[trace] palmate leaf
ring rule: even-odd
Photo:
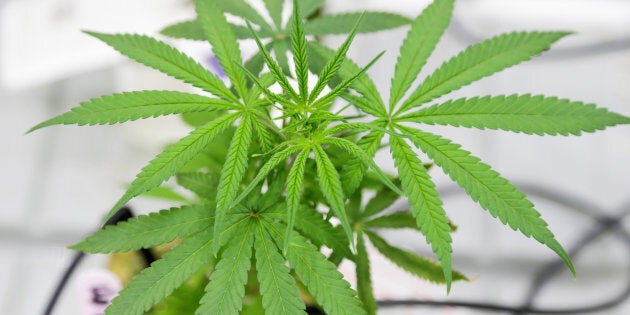
[[[350,33],[354,26],[357,20],[363,13],[346,13],[330,15],[323,15],[308,21],[305,25],[305,32],[309,35],[319,36]],[[368,33],[397,28],[406,25],[412,21],[408,18],[397,14],[384,12],[371,12],[365,12],[363,24],[358,28],[358,33]]]
[[[197,20],[188,20],[169,25],[161,30],[160,34],[173,38],[188,39],[192,40],[205,41],[206,37],[203,29],[200,24]]]
[[[305,236],[314,244],[318,247],[324,245],[343,257],[351,260],[354,259],[354,254],[350,251],[348,239],[344,235],[342,231],[335,229],[331,223],[323,218],[323,215],[315,210],[307,206],[299,206],[296,218],[295,228],[301,232]]]
[[[166,27],[160,31],[160,34],[173,38],[194,40],[201,41],[206,41],[207,39],[200,22],[196,20],[189,20],[187,21],[179,22]],[[238,39],[247,39],[251,38],[251,33],[247,29],[240,25],[230,24],[230,26]],[[260,36],[265,37],[271,36],[271,32],[262,28],[260,31]]]
[[[497,36],[471,46],[443,64],[428,77],[424,81],[400,107],[397,113],[402,113],[412,107],[419,106],[431,100],[467,85],[480,79],[507,68],[528,60],[548,49],[554,42],[571,33],[565,32],[514,32]]]
[[[357,287],[358,298],[362,301],[368,315],[376,315],[377,307],[376,301],[373,290],[370,268],[370,263],[363,235],[363,233],[359,231],[357,234],[357,254],[355,259],[356,263]]]
[[[238,17],[244,18],[244,19],[256,24],[266,31],[272,32],[271,28],[262,16],[244,0],[212,0],[223,12],[232,14]]]
[[[527,94],[523,95],[473,97],[448,101],[442,104],[427,107],[403,116],[399,119],[403,121],[430,124],[472,127],[480,129],[498,129],[529,134],[547,135],[578,135],[582,132],[593,132],[597,130],[602,130],[606,127],[630,122],[630,118],[611,112],[604,108],[596,108],[595,105],[553,97]]]
[[[258,76],[262,71],[264,67],[265,63],[264,57],[262,53],[258,51],[251,57],[245,62],[245,68],[255,76]],[[265,46],[265,50],[270,50],[272,46],[272,43],[270,43]],[[259,92],[262,93],[262,91]]]
[[[179,173],[176,175],[177,183],[181,186],[193,192],[198,196],[207,200],[216,200],[216,194],[218,179],[216,174],[197,172],[188,172],[186,173]]]
[[[30,129],[29,132],[45,127],[58,124],[98,125],[120,123],[140,119],[165,115],[207,111],[230,110],[236,107],[231,103],[223,100],[215,99],[193,94],[171,91],[139,91],[115,94],[89,100],[61,115],[43,122]]]
[[[267,89],[275,83],[275,79],[271,73],[266,73],[261,75],[259,79],[257,79],[257,84],[253,84],[251,88],[246,100],[247,104],[251,104],[250,106],[257,109],[257,115],[264,119],[271,121],[269,114],[269,112],[265,110],[266,106],[270,105],[268,101],[259,97],[264,93],[263,89]],[[249,68],[247,70],[248,64],[246,64],[245,68],[249,77],[249,73],[250,74],[255,77]],[[260,57],[262,63],[264,66],[264,59],[261,53],[257,53]],[[259,72],[262,70],[253,69]],[[255,56],[251,58],[259,58]]]
[[[508,225],[515,230],[520,230],[526,237],[532,237],[558,254],[575,276],[575,271],[569,256],[557,241],[540,214],[522,192],[480,160],[447,139],[428,133],[404,127],[400,127],[405,129],[405,133],[413,135],[412,142],[424,152],[447,174],[464,189],[473,200],[477,202],[494,217],[500,219],[502,223]]]
[[[213,260],[212,252],[213,246],[213,229],[211,226],[201,231],[174,248],[149,267],[133,278],[126,288],[122,290],[106,310],[106,314],[111,315],[125,314],[136,315],[144,314],[152,306],[170,294],[193,274]],[[228,240],[235,235],[240,234],[247,226],[249,219],[248,213],[239,215],[232,215],[226,228],[221,234]]]
[[[290,156],[298,151],[304,148],[298,145],[294,145],[284,148],[281,146],[276,147],[277,152],[272,155],[267,161],[260,169],[256,176],[241,193],[239,196],[232,201],[232,207],[240,202],[249,194],[270,174],[273,169],[286,160]]]
[[[325,2],[325,0],[300,0],[300,15],[306,18],[307,18],[316,11],[322,7]]]
[[[313,147],[313,151],[317,167],[317,172],[319,180],[319,186],[325,198],[329,204],[333,213],[337,216],[350,242],[352,248],[354,248],[354,241],[352,229],[349,220],[345,211],[344,200],[344,193],[338,173],[330,159],[324,151],[318,144]]]
[[[274,23],[276,27],[276,28],[280,29],[282,26],[282,15],[284,3],[286,1],[282,0],[263,0],[268,12]]]
[[[356,95],[348,91],[339,93],[339,97],[346,101],[353,106],[363,112],[377,117],[381,115],[380,113],[373,110],[373,104],[368,100],[364,97],[360,95]]]
[[[419,230],[415,219],[411,213],[407,212],[397,212],[377,217],[368,221],[362,223],[363,226],[371,228],[386,228],[395,229],[408,228],[416,230]],[[377,199],[378,196],[373,199]]]
[[[364,218],[368,218],[375,215],[380,213],[385,210],[393,204],[401,196],[389,188],[385,187],[378,191],[374,197],[369,200],[365,207],[361,217]]]
[[[343,81],[335,87],[329,92],[324,96],[317,100],[313,105],[313,107],[320,108],[328,108],[333,101],[355,81],[371,68],[385,53],[385,51],[383,51],[378,54],[363,68],[357,73],[353,76],[348,79]]]
[[[306,104],[308,96],[308,69],[307,46],[306,38],[304,33],[302,17],[299,12],[299,5],[297,0],[293,0],[294,7],[293,16],[293,24],[291,34],[291,43],[294,62],[296,69],[296,78],[298,82],[300,98],[302,103]]]
[[[284,74],[290,77],[291,76],[291,69],[289,65],[289,59],[287,55],[290,49],[290,45],[288,41],[284,40],[272,40],[273,46],[273,52],[276,58],[277,63]]]
[[[241,52],[235,35],[222,11],[213,0],[195,0],[195,7],[198,15],[197,19],[200,23],[216,57],[219,61],[223,69],[238,92],[241,97],[245,97],[247,91],[246,86],[247,81],[243,70],[238,65],[242,64]]]
[[[383,117],[387,116],[381,96],[375,84],[367,74],[363,74],[351,83],[351,87],[362,95],[366,100],[365,106],[360,109],[368,113],[378,117]],[[313,42],[309,42],[308,48],[309,54],[309,66],[314,73],[320,73],[328,60],[332,59],[335,55],[335,51],[323,45]],[[343,80],[347,80],[361,71],[361,68],[355,62],[348,58],[345,58],[337,74]]]
[[[117,297],[112,300],[112,304],[106,309],[106,314],[111,315],[125,314],[130,315],[139,315],[143,314],[181,285],[184,281],[212,259],[212,246],[213,242],[212,233],[212,227],[209,228],[184,241],[181,245],[177,246],[151,265],[150,268],[145,269],[130,282],[126,288],[121,291]]]
[[[444,275],[439,264],[433,261],[417,255],[411,252],[398,248],[392,246],[376,234],[370,231],[365,231],[371,242],[377,249],[382,254],[391,261],[404,270],[417,277],[436,283],[445,283]],[[457,281],[461,280],[468,281],[467,277],[457,271],[453,271],[453,281]]]
[[[341,174],[342,182],[345,193],[348,195],[352,194],[360,185],[364,177],[365,172],[367,169],[367,165],[358,159],[351,159],[342,167]],[[358,145],[370,158],[374,157],[377,151],[380,147],[381,141],[384,135],[384,133],[380,131],[372,131],[364,136],[358,141]]]
[[[165,43],[147,36],[132,34],[104,34],[93,32],[86,32],[86,33],[99,39],[123,54],[136,61],[209,92],[219,97],[228,101],[235,102],[238,100],[219,78],[209,72],[202,66],[191,58]]]
[[[122,252],[147,248],[167,243],[176,239],[192,235],[213,225],[214,221],[214,207],[210,205],[197,205],[195,206],[184,206],[180,208],[173,208],[146,215],[142,215],[103,229],[88,237],[79,243],[68,248],[75,250],[79,250],[86,253],[103,253]]]
[[[288,241],[289,237],[292,232],[294,227],[299,206],[302,195],[304,173],[308,157],[310,153],[310,150],[304,150],[298,154],[287,176],[286,188],[287,218],[287,229],[285,237],[286,242],[283,246],[283,251],[286,255],[288,248]]]
[[[338,147],[342,149],[356,158],[360,160],[373,171],[380,180],[388,187],[393,191],[401,195],[405,195],[380,168],[369,155],[362,150],[358,145],[353,142],[343,138],[328,137],[324,139],[323,138],[322,143],[326,143],[331,144]]]
[[[204,293],[204,288],[208,282],[207,275],[209,268],[202,268],[191,276],[178,288],[160,302],[152,307],[152,309],[144,315],[153,315],[194,314]]]
[[[346,39],[336,51],[332,58],[327,58],[328,61],[318,74],[319,76],[315,85],[308,98],[309,103],[313,102],[319,95],[328,83],[338,72],[344,60],[348,50],[356,34],[362,20],[362,16],[360,16],[355,23],[354,27],[351,31]]]
[[[447,291],[450,291],[450,285],[452,280],[451,257],[452,249],[451,245],[450,226],[434,183],[429,176],[427,171],[412,149],[405,141],[395,137],[390,137],[390,145],[392,153],[402,186],[408,198],[419,228],[439,260],[442,266],[445,280],[446,278]]]
[[[252,123],[258,142],[257,144],[260,149],[264,153],[271,151],[274,143],[274,136],[269,127],[263,122],[265,121],[269,122],[270,125],[274,125],[270,118],[266,117],[261,117],[260,115],[256,115],[252,121]]]
[[[336,268],[335,264],[327,260],[325,256],[313,245],[304,238],[295,232],[291,234],[290,246],[287,257],[290,264],[301,281],[306,285],[308,292],[312,294],[327,314],[340,314],[357,315],[366,314],[359,299],[357,299],[355,292],[350,287],[349,283],[344,280],[342,275]],[[278,245],[284,243],[284,238],[281,232],[285,230],[285,226],[265,220],[262,223]]]
[[[449,23],[451,19],[454,4],[454,0],[435,0],[414,20],[408,33],[400,49],[391,86],[390,99],[390,111],[400,101],[405,93],[416,79],[422,68],[433,51]]]
[[[264,47],[260,39],[256,33],[248,22],[248,26],[251,32],[254,37],[255,41],[258,46],[259,50],[262,54],[267,65],[270,71],[278,83],[282,88],[285,92],[289,94],[291,98],[295,99],[299,98],[297,94],[289,82],[284,72],[277,62],[272,58]]]
[[[218,252],[221,241],[220,234],[223,229],[223,222],[236,196],[241,183],[248,166],[248,153],[252,140],[252,125],[250,115],[244,115],[241,122],[236,131],[230,145],[225,162],[221,171],[221,176],[219,181],[216,200],[217,204],[214,236],[217,241],[215,245],[215,253]]]
[[[189,200],[188,198],[177,192],[174,188],[162,185],[163,186],[156,187],[140,195],[142,197],[147,197],[152,198],[169,201],[182,202],[188,202]]]
[[[187,136],[181,139],[176,143],[169,146],[146,166],[141,171],[130,185],[127,191],[117,202],[112,208],[108,214],[105,221],[111,217],[114,213],[132,198],[152,189],[158,186],[173,175],[220,134],[234,123],[238,117],[238,114],[230,114],[217,119],[197,128]]]
[[[245,287],[248,277],[248,271],[251,265],[252,249],[254,238],[254,224],[250,221],[238,237],[234,237],[227,245],[211,275],[210,280],[204,291],[206,292],[200,302],[200,307],[197,309],[196,314],[233,314],[237,315],[241,311],[245,292]]]
[[[298,314],[306,314],[304,311],[305,307],[300,297],[300,293],[295,285],[295,281],[289,272],[289,268],[285,265],[285,261],[279,252],[277,247],[262,224],[258,224],[256,228],[255,243],[254,242],[256,261],[256,266],[257,274],[260,285],[260,292],[266,313],[271,314],[285,314],[289,315]],[[282,245],[282,242],[277,243]]]

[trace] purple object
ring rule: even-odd
[[[226,74],[221,65],[219,61],[215,55],[211,55],[207,60],[209,65],[208,70],[209,70],[220,78],[225,79],[223,78],[227,78]]]

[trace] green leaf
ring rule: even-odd
[[[215,234],[214,236],[217,241],[215,245],[215,253],[217,253],[221,242],[220,234],[222,231],[224,219],[232,204],[237,194],[248,166],[248,152],[252,139],[252,128],[251,117],[248,115],[244,115],[240,124],[237,129],[231,142],[225,162],[222,169],[217,192],[217,205],[215,225]]]
[[[274,141],[274,137],[269,128],[263,121],[268,121],[271,126],[273,123],[269,118],[265,117],[260,117],[260,115],[256,115],[256,117],[252,121],[253,127],[257,137],[258,142],[257,145],[259,146],[263,153],[269,152],[272,148]]]
[[[189,199],[175,191],[172,187],[163,186],[159,186],[148,191],[139,196],[145,197],[163,200],[170,201],[181,202],[185,202],[189,201]]]
[[[393,191],[401,195],[405,195],[391,180],[380,168],[368,154],[363,151],[358,145],[346,139],[340,138],[328,137],[324,139],[323,138],[322,143],[328,143],[336,146],[344,150],[353,156],[357,158],[362,161],[365,165],[371,168],[379,179],[388,187]]]
[[[324,219],[323,215],[315,210],[307,206],[301,206],[298,210],[298,214],[296,218],[296,229],[300,231],[314,244],[318,247],[324,245],[331,249],[345,258],[352,260],[354,259],[354,254],[350,251],[348,239],[344,236],[343,232],[338,229],[334,228],[330,222]]]
[[[408,33],[400,49],[400,53],[398,57],[392,82],[390,96],[390,109],[392,109],[402,98],[411,85],[415,80],[443,34],[451,19],[454,4],[454,0],[436,0],[431,4],[414,20]]]
[[[280,29],[282,26],[282,18],[283,6],[285,1],[283,0],[264,0],[265,5],[277,29]]]
[[[373,105],[364,97],[360,95],[356,95],[348,91],[343,92],[339,93],[339,97],[343,99],[353,106],[357,109],[365,113],[369,114],[373,116],[380,117],[381,113],[377,112],[372,109]]]
[[[234,237],[227,245],[211,275],[210,280],[205,289],[205,294],[200,302],[200,307],[197,309],[196,314],[230,314],[238,315],[242,308],[243,300],[245,293],[245,287],[248,277],[248,271],[251,267],[252,249],[254,237],[253,225],[251,220],[244,229],[239,237]]]
[[[306,104],[308,96],[308,72],[307,43],[306,38],[304,33],[302,17],[299,12],[298,0],[294,0],[293,3],[294,7],[293,16],[293,26],[291,32],[291,46],[293,54],[294,62],[296,69],[296,78],[298,82],[299,89],[299,93],[301,97],[301,102]]]
[[[369,200],[365,207],[362,217],[364,218],[368,218],[375,215],[380,213],[390,207],[394,202],[400,198],[400,195],[385,186],[384,188],[380,189],[373,198]]]
[[[348,196],[348,200],[346,204],[346,209],[351,222],[355,225],[359,220],[357,219],[361,216],[359,214],[361,210],[363,199],[363,191],[359,190]],[[356,230],[356,226],[352,227]],[[345,160],[347,159],[342,159]]]
[[[206,265],[195,273],[178,288],[160,302],[152,307],[150,311],[144,315],[162,315],[185,314],[194,314],[204,293],[204,288],[208,282],[207,275],[209,267]],[[208,265],[213,264],[212,260]]]
[[[236,16],[244,19],[258,25],[266,31],[272,32],[271,28],[264,18],[244,0],[212,0],[223,12],[232,14]]]
[[[356,20],[354,28],[351,31],[346,39],[342,44],[337,50],[332,58],[330,59],[319,73],[319,77],[317,82],[314,87],[309,96],[309,103],[312,103],[319,95],[324,88],[328,83],[338,72],[344,60],[348,50],[356,34],[361,22],[362,18],[360,17]]]
[[[216,2],[212,0],[195,0],[195,5],[198,16],[198,20],[200,23],[216,57],[227,75],[241,97],[245,97],[246,93],[246,80],[245,75],[241,68],[234,63],[242,65],[241,52],[235,35],[222,11],[218,8],[217,4],[224,1]],[[236,1],[229,1],[236,3]]]
[[[69,248],[87,253],[105,253],[122,252],[152,247],[170,242],[176,239],[192,235],[211,226],[214,221],[214,207],[209,205],[198,205],[196,206],[185,206],[139,216],[117,224],[108,226]]]
[[[366,106],[362,110],[375,116],[380,117],[386,117],[387,114],[380,94],[374,83],[367,74],[363,74],[351,83],[351,87],[361,94],[366,100]],[[323,45],[310,41],[308,46],[309,52],[309,65],[312,71],[319,74],[325,66],[327,60],[332,59],[335,55],[335,51]],[[348,58],[345,58],[340,67],[338,74],[343,80],[347,80],[361,71],[361,68],[355,62]]]
[[[344,201],[344,193],[338,173],[330,159],[324,151],[319,145],[314,145],[313,150],[317,167],[317,172],[319,179],[319,185],[324,196],[331,208],[338,218],[350,242],[352,248],[354,248],[353,232],[345,210]]]
[[[376,298],[375,300],[372,283],[370,268],[370,263],[366,247],[364,241],[362,232],[357,232],[357,253],[355,261],[356,261],[357,289],[358,295],[364,306],[368,314],[372,315],[376,315],[377,309]]]
[[[283,252],[286,253],[288,249],[288,241],[290,233],[293,231],[299,206],[302,195],[304,173],[306,165],[310,152],[310,150],[302,150],[297,156],[288,174],[286,186],[287,220],[287,229],[285,237],[287,241],[283,247]]]
[[[414,253],[392,246],[376,234],[369,231],[364,231],[378,251],[391,261],[404,270],[421,279],[427,280],[434,283],[445,283],[444,275],[439,264],[426,258],[419,256]],[[457,271],[453,271],[453,281],[463,280],[468,281],[467,277]]]
[[[29,132],[48,126],[60,124],[97,125],[112,124],[165,115],[207,111],[213,111],[235,109],[234,105],[223,100],[209,98],[193,94],[170,91],[138,91],[109,95],[91,99],[63,114],[43,122],[30,129]]]
[[[424,81],[403,104],[397,112],[402,113],[413,107],[419,106],[431,100],[467,85],[480,79],[529,59],[549,49],[550,45],[568,34],[567,32],[515,32],[497,36],[469,47],[443,64],[428,77]]]
[[[265,62],[263,55],[261,51],[257,51],[251,58],[246,61],[244,67],[249,71],[255,76],[258,76],[264,68]],[[266,47],[265,45],[265,50],[269,50],[271,46],[269,43]]]
[[[262,53],[266,63],[269,68],[270,72],[274,75],[274,77],[280,85],[284,91],[284,92],[288,93],[291,98],[295,99],[299,99],[298,95],[288,81],[286,76],[283,71],[280,67],[271,57],[268,52],[264,47],[260,39],[248,23],[248,26],[253,35],[260,52]]]
[[[125,314],[132,315],[141,315],[176,289],[187,279],[212,259],[212,227],[209,227],[171,250],[160,259],[153,263],[149,268],[145,269],[130,282],[126,288],[121,291],[117,297],[112,300],[112,304],[106,309],[106,314],[111,315]]]
[[[160,34],[173,38],[203,41],[208,40],[200,23],[196,20],[189,20],[173,24],[161,30]],[[239,25],[229,24],[238,39],[247,39],[251,38],[250,32],[245,28]],[[272,32],[263,28],[260,32],[260,36],[265,37],[271,36]]]
[[[330,15],[322,15],[308,21],[305,26],[305,34],[317,36],[340,34],[346,34],[351,32],[357,20],[363,13],[346,13]],[[411,22],[409,18],[396,14],[384,12],[364,12],[364,21],[358,29],[358,33],[368,33],[397,28],[405,25]]]
[[[473,200],[477,202],[494,217],[500,219],[502,223],[508,225],[515,230],[520,230],[526,237],[532,237],[555,252],[560,256],[571,271],[575,276],[575,271],[569,256],[558,242],[530,201],[511,183],[478,159],[449,140],[432,134],[404,127],[400,128],[408,134],[413,135],[412,139],[415,145],[428,155],[435,163],[470,195]]]
[[[375,57],[358,73],[346,80],[345,80],[336,86],[328,93],[322,97],[313,104],[313,107],[323,107],[319,104],[327,105],[331,103],[337,96],[347,88],[355,81],[360,77],[380,59],[384,55],[385,51],[383,51]]]
[[[326,0],[300,0],[300,15],[306,18],[310,17],[310,15],[314,13],[324,5],[325,1]]]
[[[362,223],[363,226],[371,228],[384,228],[395,229],[408,228],[416,230],[420,230],[419,229],[416,223],[416,220],[411,213],[407,212],[397,212],[378,217]],[[371,200],[376,200],[376,197],[373,199]]]
[[[359,299],[357,299],[355,291],[351,289],[349,283],[344,280],[342,274],[337,270],[335,265],[326,258],[315,246],[308,242],[305,238],[294,232],[291,236],[290,245],[287,257],[291,266],[299,278],[306,286],[308,290],[315,298],[319,305],[321,305],[327,314],[340,314],[357,315],[366,314]],[[281,232],[285,226],[266,221],[262,221],[267,230],[276,241],[276,243],[284,244],[284,239]]]
[[[189,135],[181,139],[176,143],[169,146],[146,166],[141,171],[130,185],[127,191],[112,208],[106,217],[105,221],[111,217],[114,213],[132,198],[152,189],[158,186],[173,175],[182,167],[226,129],[231,126],[237,118],[239,114],[230,114],[217,119],[192,131]]]
[[[289,64],[289,60],[287,54],[290,48],[289,42],[286,40],[272,40],[274,55],[276,56],[276,60],[279,66],[283,72],[286,76],[292,76],[291,71]]]
[[[262,82],[248,70],[243,67],[243,68],[250,79],[256,86],[259,91],[261,91],[270,103],[270,104],[276,106],[272,103],[279,103],[287,108],[291,108],[295,106],[288,98],[283,95],[277,95],[272,92],[265,86],[264,82]],[[282,73],[282,71],[276,63],[278,73]],[[275,76],[275,72],[271,74]],[[288,80],[286,83],[288,84]]]
[[[128,34],[104,34],[93,32],[85,32],[88,34],[95,37],[104,42],[126,56],[143,64],[209,92],[223,99],[233,102],[237,102],[238,100],[219,78],[209,72],[202,66],[191,58],[165,43],[144,35]]]
[[[431,124],[472,127],[480,129],[498,129],[529,134],[547,135],[579,135],[583,132],[592,132],[605,129],[605,127],[629,123],[630,118],[611,112],[604,108],[596,108],[594,104],[589,104],[539,95],[534,96],[527,94],[505,96],[464,98],[449,101],[413,112],[400,118],[401,121]]]
[[[346,195],[350,195],[359,187],[362,180],[363,180],[367,165],[358,159],[351,159],[342,167],[341,176],[344,189]],[[380,131],[372,131],[361,138],[358,142],[358,146],[371,158],[373,158],[380,147],[381,141],[384,135],[384,133]]]
[[[249,94],[246,100],[246,104],[251,104],[250,106],[258,109],[259,111],[258,115],[265,118],[270,120],[268,111],[264,110],[264,108],[272,104],[266,100],[262,99],[261,96],[264,92],[271,94],[271,92],[267,89],[276,82],[272,74],[267,72],[267,73],[261,75],[260,79],[256,79],[257,83],[252,80],[254,83],[250,89]],[[251,70],[246,70],[248,75],[255,75],[249,71]],[[259,53],[261,59],[263,59],[262,54]],[[256,70],[259,72],[262,70]]]
[[[200,172],[188,172],[186,173],[178,173],[176,176],[178,184],[187,189],[193,192],[198,196],[205,199],[210,200],[215,200],[218,182],[217,174],[204,173]]]
[[[390,137],[390,146],[403,188],[407,196],[412,207],[413,213],[416,218],[417,225],[441,263],[447,287],[447,291],[450,291],[450,285],[452,280],[451,257],[452,250],[449,221],[444,210],[436,188],[426,169],[408,144],[402,140],[395,137]]]
[[[170,37],[174,38],[196,40],[203,41],[207,40],[205,34],[199,22],[195,20],[189,20],[170,25],[161,30],[160,34]]]
[[[266,313],[271,314],[305,314],[304,310],[305,308],[304,304],[300,298],[300,294],[296,286],[293,278],[289,272],[289,268],[285,265],[285,261],[278,251],[277,247],[272,240],[263,225],[259,224],[256,233],[256,237],[254,245],[255,249],[257,274],[260,285],[260,292]]]
[[[300,150],[304,148],[302,147],[293,145],[283,149],[280,147],[276,147],[276,150],[283,150],[276,153],[271,157],[267,161],[260,169],[256,176],[236,199],[233,201],[231,206],[233,207],[240,202],[260,184],[274,168],[284,161],[290,156]]]

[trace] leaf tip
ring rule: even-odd
[[[452,285],[452,270],[449,268],[444,270],[444,274],[447,293],[447,295],[449,295],[451,291]]]
[[[25,132],[24,135],[27,135],[31,133],[44,127],[46,127],[42,124],[44,123],[40,123],[40,124],[34,126]]]
[[[83,32],[83,33],[100,39],[103,35],[106,35],[103,33],[101,33],[84,29],[80,31]]]
[[[83,241],[72,245],[67,246],[66,248],[70,250],[77,251],[83,251],[82,248],[81,244],[82,246]]]

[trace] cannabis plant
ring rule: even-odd
[[[453,230],[428,169],[440,168],[489,214],[554,251],[575,274],[571,260],[527,197],[481,160],[448,139],[421,129],[426,124],[500,130],[539,135],[576,135],[630,122],[630,118],[581,102],[539,95],[498,95],[435,101],[448,93],[538,55],[569,32],[512,32],[485,40],[450,58],[412,89],[413,84],[450,22],[454,0],[435,0],[414,21],[393,14],[373,13],[311,16],[324,0],[294,0],[289,19],[282,20],[284,0],[264,0],[273,25],[242,0],[195,0],[197,18],[163,30],[169,36],[207,40],[229,81],[228,85],[185,54],[157,39],[136,34],[106,34],[87,32],[125,55],[204,91],[203,95],[171,91],[137,91],[110,95],[84,102],[66,113],[35,126],[32,130],[58,124],[113,124],[161,115],[184,114],[196,127],[191,133],[168,147],[145,166],[111,210],[110,216],[132,199],[161,185],[175,175],[178,182],[198,195],[198,203],[152,213],[101,230],[70,248],[90,253],[108,253],[148,248],[178,240],[174,248],[134,278],[107,309],[107,314],[143,314],[165,298],[165,302],[183,294],[197,300],[183,307],[198,314],[234,314],[257,306],[268,314],[303,314],[307,300],[329,314],[372,314],[376,313],[366,241],[400,267],[418,277],[450,287],[453,281],[467,279],[452,268],[451,234]],[[381,95],[366,72],[383,53],[376,53],[368,65],[360,66],[345,56],[356,33],[399,27],[407,22],[411,25],[396,62],[389,96]],[[406,228],[416,230],[432,248],[437,261],[397,248],[378,235],[381,228]],[[357,291],[353,290],[336,267],[344,258],[356,263]],[[378,150],[389,149],[398,173],[384,173],[374,159]],[[314,35],[347,33],[347,39],[335,50],[320,44]],[[243,62],[238,39],[252,38],[259,49],[249,61]],[[408,200],[410,211],[385,212],[399,197]],[[240,18],[243,23],[229,22],[224,13]],[[430,160],[423,161],[414,150],[420,149]],[[324,246],[333,251],[328,257],[320,251]],[[180,287],[189,277],[195,286]]]

